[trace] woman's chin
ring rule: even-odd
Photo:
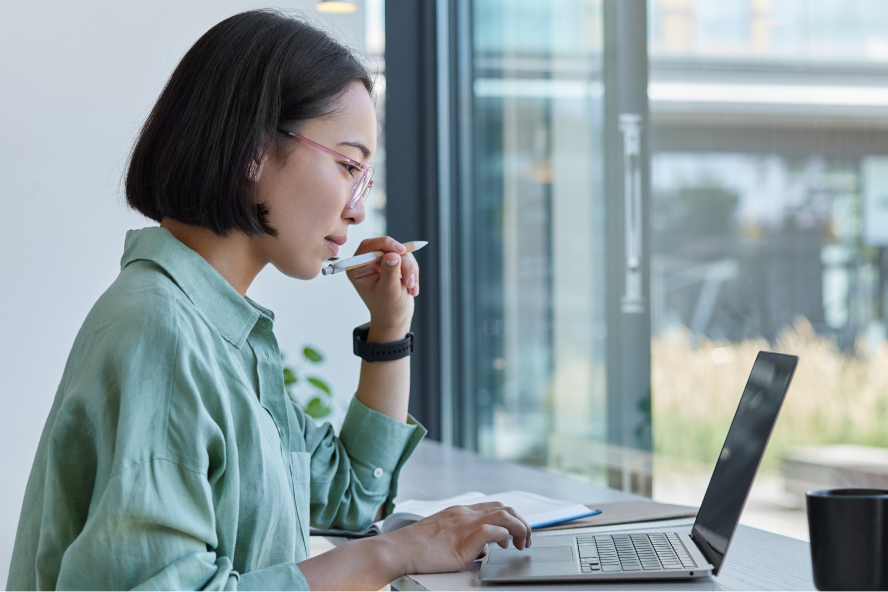
[[[294,279],[305,280],[311,280],[318,276],[323,266],[323,262],[308,266],[305,261],[299,262],[276,262],[272,261],[272,265],[279,271],[286,276]]]

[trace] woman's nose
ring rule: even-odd
[[[363,222],[366,217],[366,206],[364,200],[359,199],[353,208],[347,205],[343,213],[343,218],[350,224],[359,224]]]

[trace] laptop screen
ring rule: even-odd
[[[695,541],[713,565],[717,574],[732,538],[797,363],[798,357],[760,351],[757,357],[697,516],[692,532]]]

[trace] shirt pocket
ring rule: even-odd
[[[306,452],[290,452],[291,476],[294,490],[296,511],[301,530],[301,535],[307,559],[309,552],[310,499],[310,470],[311,454]]]

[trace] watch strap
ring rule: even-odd
[[[367,341],[370,328],[370,322],[353,329],[353,340],[354,354],[368,362],[391,361],[400,359],[411,355],[414,350],[414,332],[409,332],[403,340],[387,343],[373,343]]]

